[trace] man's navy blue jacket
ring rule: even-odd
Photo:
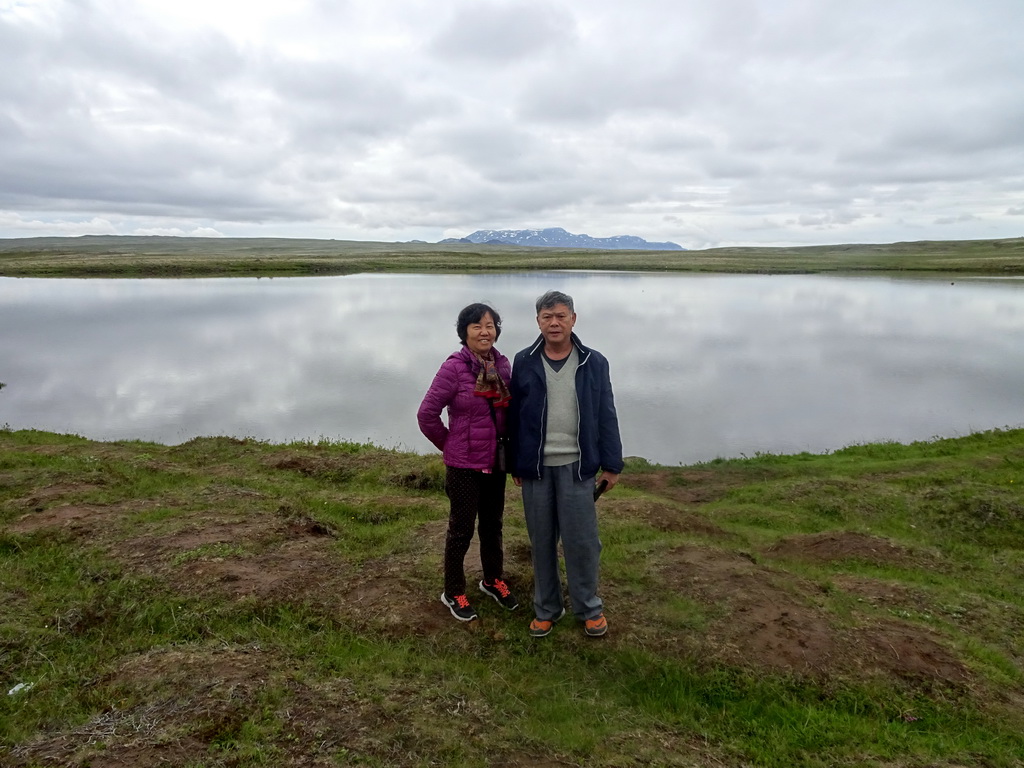
[[[579,360],[575,381],[579,412],[578,442],[580,453],[579,480],[595,476],[599,470],[620,474],[624,467],[618,423],[607,361],[598,351],[584,347],[574,332],[570,337],[578,352]],[[510,388],[511,398],[509,430],[513,463],[511,470],[513,476],[528,479],[539,479],[543,470],[543,451],[547,420],[547,391],[543,357],[544,340],[542,334],[533,345],[517,353],[514,359]]]

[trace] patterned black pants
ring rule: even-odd
[[[481,562],[484,577],[487,581],[503,577],[503,516],[506,480],[506,473],[486,473],[475,470],[452,467],[446,467],[446,491],[450,501],[450,513],[444,553],[444,590],[448,597],[466,593],[464,560],[472,539],[476,522],[479,518],[479,535]]]

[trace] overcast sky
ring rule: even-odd
[[[774,245],[1024,236],[1024,0],[417,0],[0,0],[0,237],[95,234],[155,234],[308,237],[388,241],[463,236],[477,229],[556,227],[600,237],[627,234],[699,248],[738,244]]]

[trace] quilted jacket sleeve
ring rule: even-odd
[[[452,401],[456,393],[458,384],[456,370],[449,359],[438,370],[418,409],[417,417],[420,430],[434,446],[443,451],[448,435],[448,430],[441,418],[441,413]]]

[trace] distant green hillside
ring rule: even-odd
[[[689,251],[619,251],[461,243],[395,243],[301,239],[90,236],[75,238],[0,239],[0,276],[72,277],[155,276],[269,276],[350,274],[360,272],[419,272],[530,271],[558,269],[787,274],[792,273],[920,272],[1009,276],[1024,275],[1024,238],[993,240],[943,241],[774,248],[765,247],[723,248]]]

